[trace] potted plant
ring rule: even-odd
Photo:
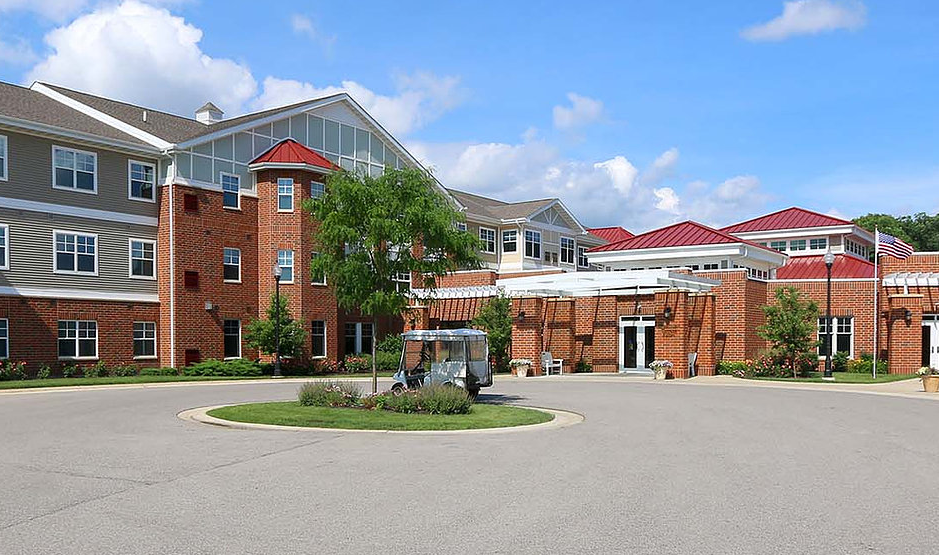
[[[650,365],[654,372],[654,379],[666,379],[668,372],[672,370],[673,366],[673,363],[667,360],[654,360]]]
[[[922,367],[916,373],[921,377],[925,393],[926,392],[934,393],[939,392],[939,369],[928,367]]]
[[[509,363],[516,376],[522,378],[526,377],[531,369],[532,363],[531,359],[512,359]]]

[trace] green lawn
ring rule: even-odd
[[[423,430],[461,430],[528,425],[547,422],[555,418],[552,414],[536,410],[504,405],[484,404],[474,404],[470,414],[456,415],[408,414],[381,410],[303,406],[295,401],[287,402],[257,403],[225,407],[209,411],[209,415],[217,418],[241,422],[290,426],[377,430],[416,431]]]
[[[99,385],[187,382],[221,381],[228,380],[247,380],[270,379],[270,375],[245,377],[241,376],[141,376],[86,378],[82,377],[70,378],[58,378],[5,381],[0,381],[0,390],[11,389],[59,387]],[[334,380],[342,380],[348,378],[358,378],[371,377],[371,374],[359,373],[355,374],[344,374],[322,375],[309,377],[293,376],[287,376],[287,378],[307,378],[313,380],[321,379]],[[393,373],[387,372],[380,372],[378,377],[390,377]]]
[[[822,378],[823,372],[812,372],[809,377],[801,378],[787,378],[755,377],[749,379],[772,381],[798,382],[821,383],[838,383],[861,384],[886,383],[910,379],[918,379],[916,375],[894,374],[880,374],[879,372],[875,381],[870,374],[865,374],[845,372],[833,372],[834,381],[827,381]]]

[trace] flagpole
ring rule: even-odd
[[[874,281],[874,296],[873,319],[873,331],[874,335],[873,340],[873,369],[872,378],[876,381],[877,373],[877,365],[879,356],[878,349],[878,341],[879,321],[878,317],[879,311],[878,305],[879,275],[879,230],[875,226],[875,257],[874,268],[875,272]]]

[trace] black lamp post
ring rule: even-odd
[[[281,368],[280,343],[280,296],[279,289],[282,273],[282,269],[279,264],[275,264],[273,272],[275,283],[275,357],[273,378],[277,378],[282,377]]]
[[[827,339],[826,343],[824,379],[833,379],[832,372],[832,363],[831,359],[833,331],[832,328],[831,303],[831,282],[832,268],[835,258],[830,249],[824,256],[824,261],[827,272],[827,294],[826,323]]]

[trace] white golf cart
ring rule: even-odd
[[[492,373],[489,361],[487,336],[485,332],[473,329],[456,329],[454,330],[414,330],[402,334],[404,343],[397,373],[393,377],[395,381],[391,392],[398,394],[406,390],[433,384],[447,384],[463,388],[474,398],[482,387],[492,386]]]

